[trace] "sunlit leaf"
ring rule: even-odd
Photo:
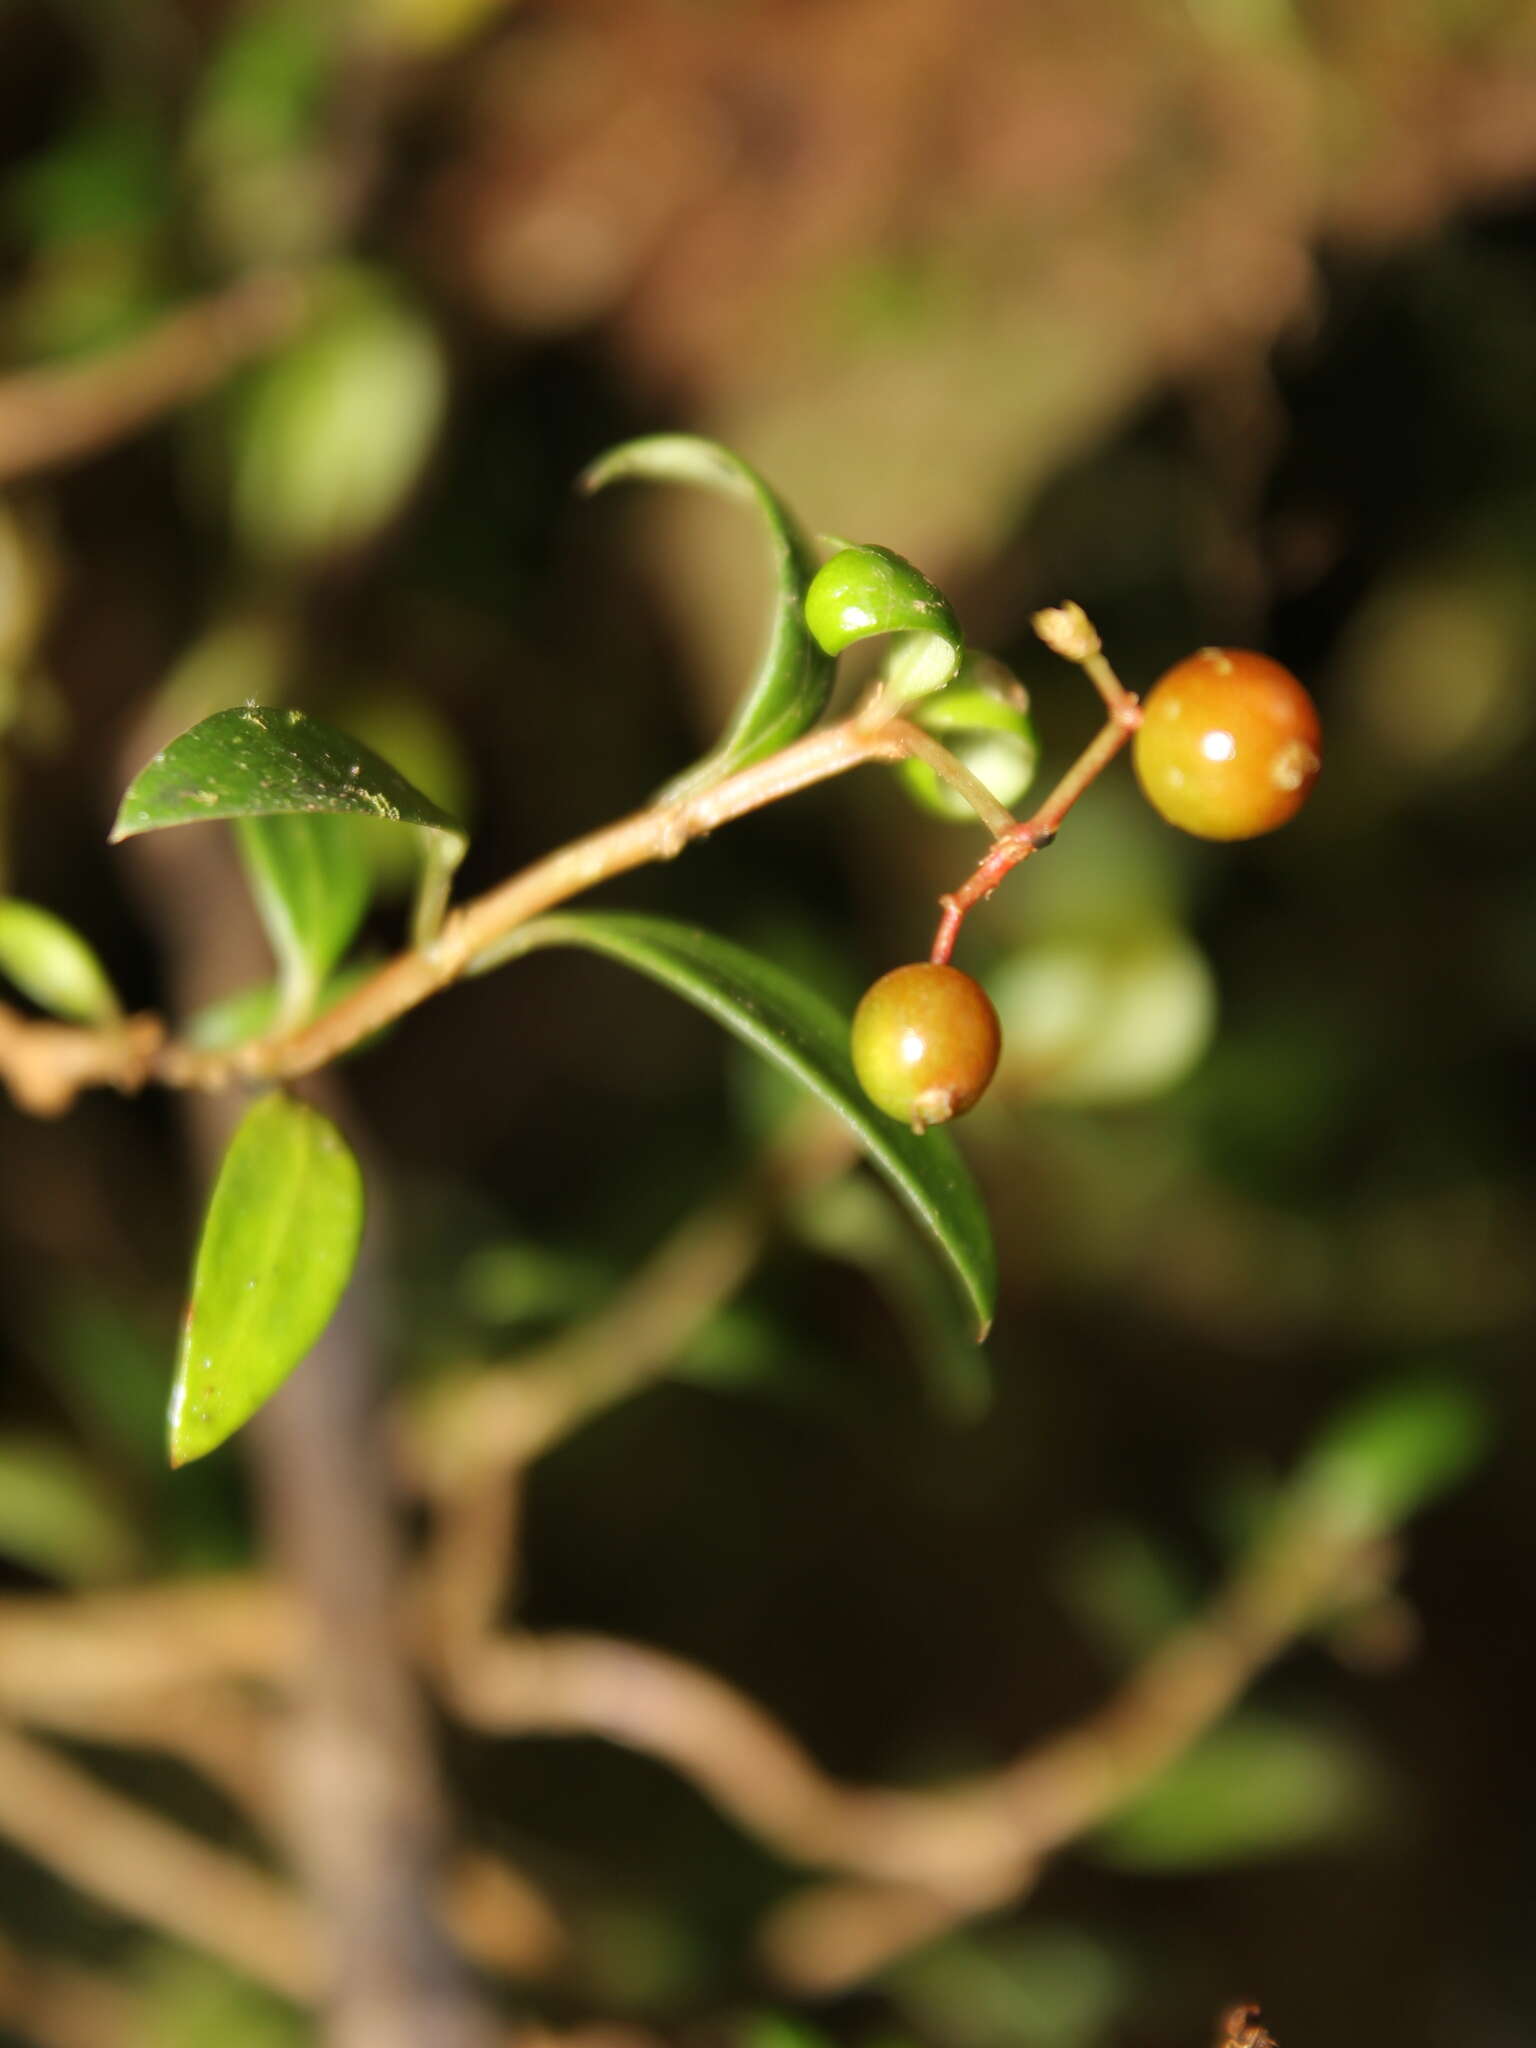
[[[178,1360],[169,1416],[171,1463],[179,1466],[212,1450],[249,1419],[306,1355],[328,1323],[352,1272],[363,1221],[363,1189],[357,1162],[337,1130],[322,1115],[280,1093],[271,1093],[248,1110],[226,1153],[207,1209]]]
[[[317,814],[368,819],[417,827],[422,835],[423,871],[421,902],[430,904],[429,925],[440,912],[449,879],[467,844],[459,824],[377,755],[346,734],[297,710],[247,705],[215,713],[176,738],[140,771],[124,796],[111,835],[114,842],[145,832],[193,822]],[[343,920],[322,908],[305,927],[305,954],[324,954]],[[422,911],[418,908],[418,936],[424,936]],[[306,900],[313,894],[306,883],[300,892]]]
[[[95,953],[71,927],[45,909],[15,898],[0,898],[0,973],[41,1008],[58,1017],[83,1024],[107,1024],[122,1015],[117,996]]]
[[[774,551],[777,584],[773,627],[768,647],[725,735],[704,759],[668,788],[669,797],[695,791],[754,761],[765,758],[806,732],[824,712],[831,689],[835,665],[807,628],[804,603],[817,566],[809,542],[793,515],[756,471],[728,449],[700,437],[668,433],[624,443],[595,461],[583,474],[581,487],[590,493],[622,478],[693,483],[755,506],[767,524]]]
[[[828,560],[817,573],[805,598],[805,616],[813,637],[826,652],[835,656],[859,641],[888,634],[900,636],[884,667],[886,702],[894,710],[947,686],[958,673],[964,649],[963,636],[949,601],[912,563],[884,546],[846,546]]]
[[[648,917],[575,912],[545,917],[521,928],[482,968],[541,946],[579,946],[613,958],[663,984],[704,1011],[832,1108],[854,1131],[864,1148],[937,1246],[984,1337],[993,1316],[996,1284],[994,1251],[984,1205],[956,1147],[946,1132],[915,1134],[873,1108],[854,1075],[848,1050],[848,1023],[825,1000],[766,960],[705,930]]]

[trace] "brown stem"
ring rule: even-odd
[[[277,345],[297,329],[307,310],[307,292],[297,276],[275,272],[246,277],[202,301],[177,311],[144,335],[109,354],[82,363],[17,372],[0,380],[0,480],[9,480],[85,456],[137,430],[214,387],[239,364]]]
[[[936,743],[899,718],[871,730],[852,719],[817,732],[699,794],[644,810],[560,848],[449,915],[433,940],[395,956],[342,1002],[297,1030],[278,1032],[226,1052],[211,1052],[165,1037],[157,1019],[139,1018],[101,1029],[33,1022],[0,1005],[0,1072],[21,1108],[57,1115],[88,1085],[112,1085],[131,1093],[150,1079],[173,1088],[219,1091],[238,1081],[291,1079],[314,1071],[466,974],[497,964],[499,950],[520,925],[615,876],[680,853],[690,842],[743,815],[868,762],[894,761],[916,751],[933,763]]]
[[[929,957],[936,964],[949,964],[965,916],[992,893],[1014,867],[1052,842],[1068,812],[1128,742],[1143,721],[1139,699],[1123,687],[1101,651],[1098,635],[1076,605],[1037,614],[1034,623],[1039,636],[1056,652],[1082,668],[1105,703],[1109,714],[1105,725],[1053,788],[1043,804],[1027,820],[1014,824],[998,838],[960,888],[940,898],[941,915]]]

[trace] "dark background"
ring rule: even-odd
[[[104,837],[169,677],[210,644],[218,702],[246,694],[219,633],[237,616],[282,644],[267,680],[317,713],[373,727],[409,774],[459,776],[475,829],[468,889],[637,803],[713,735],[761,629],[761,542],[746,518],[672,490],[577,504],[573,473],[624,435],[674,426],[719,435],[765,469],[814,530],[882,541],[917,558],[1029,685],[1049,764],[1092,731],[1089,693],[1028,634],[1038,604],[1079,599],[1132,688],[1207,641],[1261,646],[1307,679],[1326,720],[1328,763],[1310,808],[1277,838],[1225,849],[1179,840],[1141,805],[1124,764],[965,934],[966,964],[997,979],[1042,953],[1108,974],[1104,1008],[1143,1001],[1138,937],[1208,964],[1218,1018],[1187,1023],[1157,1086],[1009,1069],[962,1139],[988,1195],[1005,1275],[985,1414],[955,1419],[955,1348],[889,1290],[786,1224],[745,1292],[656,1387],[592,1423],[532,1476],[523,1619],[633,1635],[694,1658],[760,1696],[832,1771],[871,1781],[985,1767],[1097,1701],[1158,1602],[1131,1570],[1213,1583],[1248,1498],[1356,1391],[1432,1365],[1486,1393],[1492,1454],[1407,1533],[1400,1608],[1338,1655],[1312,1642],[1262,1682],[1260,1705],[1326,1741],[1350,1793],[1297,1832],[1236,1818],[1227,1848],[1130,1870],[1088,1847],[1065,1854],[1034,1898],[808,2018],[839,2042],[1150,2048],[1200,2041],[1222,2001],[1257,1996],[1285,2048],[1523,2042],[1531,2033],[1532,1188],[1529,1052],[1536,988],[1530,725],[1536,697],[1536,43],[1523,8],[1329,4],[601,5],[337,10],[16,0],[0,9],[0,341],[13,368],[120,349],[165,311],[253,265],[361,264],[423,308],[449,374],[447,416],[400,491],[337,547],[267,548],[230,508],[241,418],[225,390],[6,492],[46,614],[2,662],[4,885],[77,923],[137,1008],[180,1001],[155,891],[217,885],[204,867],[160,879]],[[550,955],[435,1001],[348,1070],[352,1112],[373,1153],[400,1378],[514,1348],[578,1314],[751,1157],[753,1085],[734,1049],[691,1011],[602,963]],[[55,1125],[0,1110],[1,1459],[52,1444],[118,1536],[40,1554],[20,1509],[8,1578],[18,1590],[213,1568],[250,1554],[238,1449],[168,1481],[141,1448],[168,1369],[198,1196],[173,1104],[95,1097]],[[553,2008],[709,2039],[783,2004],[749,1959],[751,1926],[788,1874],[658,1766],[594,1744],[448,1742],[452,1787],[481,1834],[544,1879],[579,1936]],[[874,974],[927,948],[933,900],[977,851],[871,772],[782,805],[608,894],[761,944],[847,1004]],[[0,1929],[17,1954],[84,1957],[133,1989],[146,2041],[308,2038],[0,1847]],[[93,1752],[98,1767],[206,1823],[184,1779]]]

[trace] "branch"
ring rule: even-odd
[[[253,1040],[228,1052],[211,1052],[166,1037],[158,1020],[146,1016],[104,1029],[33,1022],[0,1005],[0,1071],[19,1107],[37,1114],[60,1114],[86,1086],[109,1084],[131,1094],[151,1080],[173,1088],[219,1091],[236,1082],[289,1079],[313,1072],[469,973],[488,970],[510,956],[517,927],[613,877],[679,854],[686,845],[736,818],[868,762],[899,760],[918,748],[931,761],[933,743],[899,719],[870,730],[851,719],[810,735],[700,794],[643,810],[562,847],[451,913],[432,941],[402,951],[336,1006],[300,1028]]]
[[[942,1789],[903,1791],[843,1785],[829,1777],[766,1711],[717,1678],[657,1650],[591,1636],[503,1637],[453,1646],[442,1675],[456,1712],[481,1730],[599,1735],[665,1761],[785,1859],[857,1878],[802,1895],[767,1921],[762,1945],[776,1973],[797,1990],[821,1993],[844,1988],[953,1923],[1022,1895],[1052,1853],[1105,1821],[1218,1722],[1251,1683],[1357,1575],[1369,1546],[1314,1507],[1294,1510],[1197,1620],[1178,1630],[1098,1713],[990,1775]]]
[[[44,1745],[0,1724],[0,1835],[62,1878],[134,1919],[198,1947],[288,1998],[307,2003],[318,1994],[318,1955],[308,1918],[298,1901],[277,1882],[242,1860],[184,1831],[105,1787]]]
[[[207,298],[173,313],[153,329],[109,354],[80,363],[16,372],[0,380],[0,481],[9,480],[89,455],[212,389],[243,362],[278,345],[296,331],[305,316],[309,297],[301,281],[291,274],[274,272],[245,277]]]

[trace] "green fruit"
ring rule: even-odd
[[[924,962],[900,967],[883,976],[866,992],[853,1018],[851,1049],[855,1072],[868,1097],[884,1112],[920,1131],[964,1113],[982,1096],[996,1067],[1002,1039],[997,1015],[987,995],[970,976],[947,965]]]

